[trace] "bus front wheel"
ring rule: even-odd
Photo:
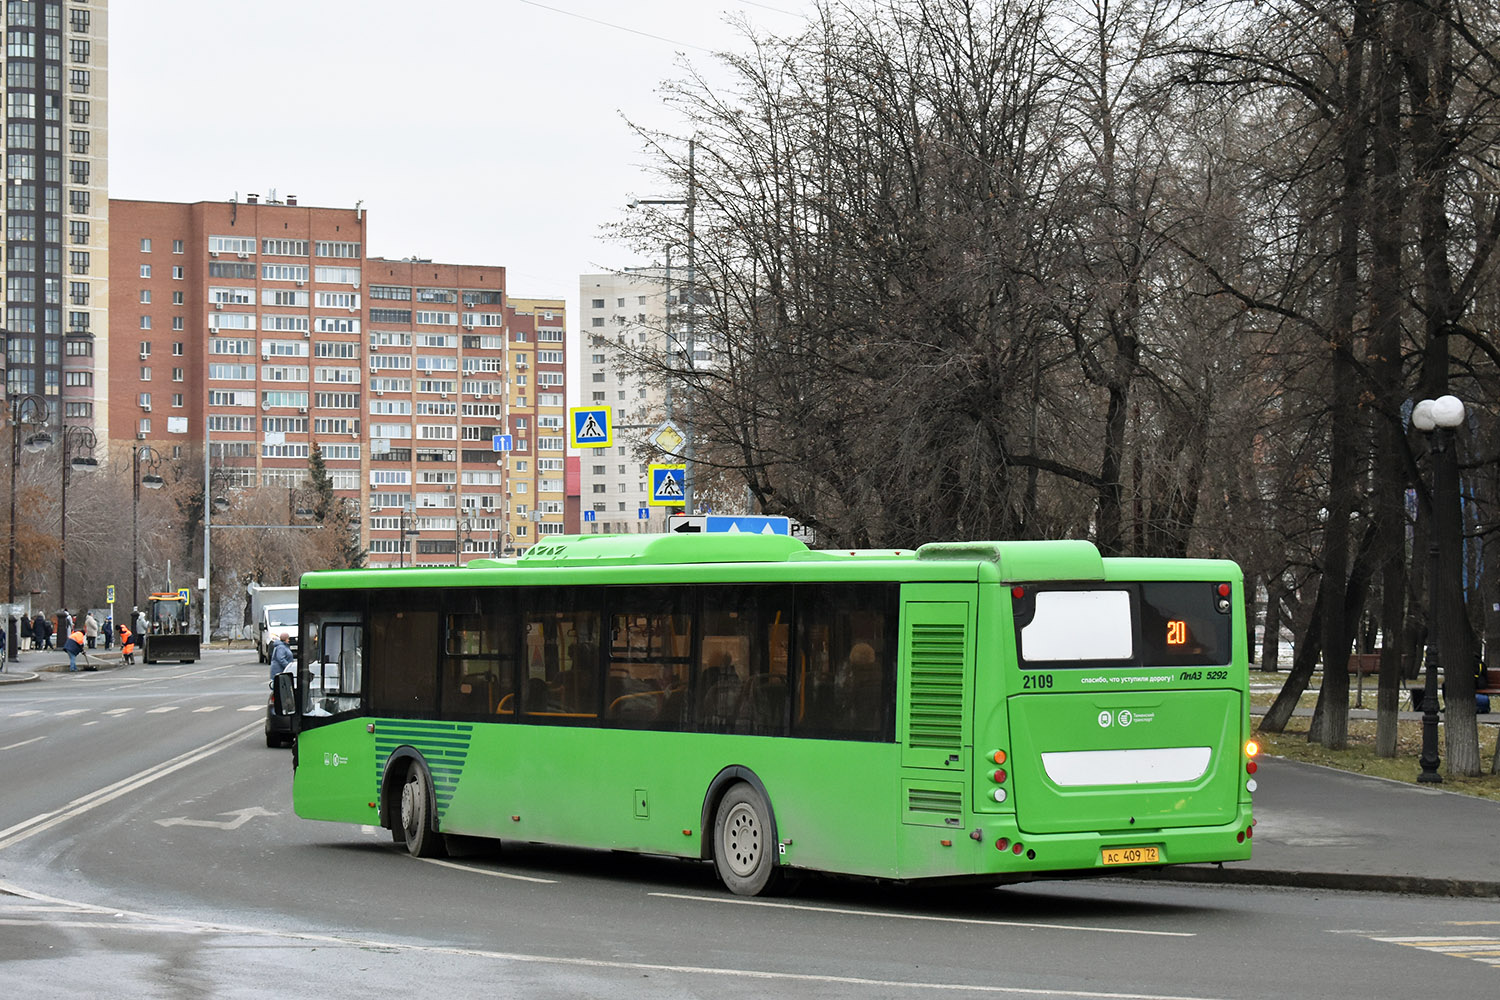
[[[726,792],[717,809],[714,828],[714,859],[718,875],[726,887],[735,894],[753,896],[768,894],[778,886],[781,874],[777,861],[770,809],[763,795],[749,784],[740,781]]]
[[[441,836],[431,828],[432,804],[422,770],[418,765],[411,765],[400,791],[399,814],[399,829],[410,855],[421,858],[441,856],[443,844]]]

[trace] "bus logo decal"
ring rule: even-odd
[[[1098,718],[1098,723],[1101,728],[1107,728],[1112,724],[1113,718],[1112,713],[1107,710],[1099,711]]]

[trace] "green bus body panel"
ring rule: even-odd
[[[897,747],[887,744],[503,724],[435,724],[377,719],[370,735],[363,719],[324,726],[298,734],[299,763],[294,782],[296,812],[302,818],[376,824],[379,782],[391,753],[405,745],[421,750],[433,777],[439,828],[442,832],[580,847],[636,851],[697,858],[710,831],[700,827],[704,797],[717,773],[735,763],[754,772],[771,792],[783,862],[809,868],[896,877],[898,846],[888,833],[872,837],[870,831],[889,827],[898,807]],[[467,732],[432,732],[439,725],[457,726]],[[367,781],[350,782],[362,769]]]
[[[477,560],[465,567],[321,571],[303,576],[304,590],[417,590],[501,587],[751,583],[900,582],[901,594],[894,743],[882,743],[524,724],[350,717],[303,729],[297,736],[295,811],[303,818],[376,825],[381,780],[393,753],[418,755],[431,773],[440,832],[582,847],[701,858],[713,832],[702,828],[705,799],[721,771],[735,765],[755,774],[769,794],[782,863],[827,872],[905,879],[964,876],[1003,880],[1062,870],[1103,872],[1101,848],[1155,844],[1164,864],[1239,860],[1250,857],[1251,803],[1240,748],[1248,733],[1244,604],[1234,602],[1233,659],[1227,681],[1190,680],[1179,671],[1139,666],[1106,690],[1089,687],[1092,670],[1053,669],[1048,691],[1026,691],[1016,663],[1011,583],[1220,579],[1244,593],[1240,570],[1230,561],[1105,559],[1086,541],[933,543],[912,551],[814,551],[786,535],[604,535],[549,538],[519,559]],[[1042,766],[1042,753],[1147,750],[1186,746],[1211,748],[1202,777],[1170,784],[1091,785],[1050,781]],[[1131,726],[1100,726],[1100,713],[1130,712]],[[995,778],[994,752],[1008,754],[1004,778]]]
[[[1099,830],[1163,829],[1228,823],[1236,816],[1242,773],[1238,742],[1244,705],[1239,692],[1222,690],[1143,691],[1078,694],[1026,694],[1009,698],[1016,814],[1020,828],[1025,832],[1058,833]],[[1048,776],[1042,757],[1044,753],[1151,750],[1207,747],[1210,754],[1204,774],[1191,780],[1133,784],[1061,785]]]

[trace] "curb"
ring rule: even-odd
[[[1227,885],[1256,886],[1388,893],[1458,898],[1500,898],[1500,881],[1470,880],[1403,875],[1340,873],[1198,866],[1188,865],[1136,873],[1133,877],[1142,880]]]

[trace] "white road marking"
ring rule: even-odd
[[[544,884],[554,884],[558,880],[525,876],[476,867],[433,858],[419,858],[413,860],[419,860],[427,863],[472,873],[507,879]]]
[[[1089,932],[1100,933],[1188,938],[1196,936],[1196,932],[1179,932],[1124,928],[972,918],[949,917],[871,910],[847,909],[732,897],[706,896],[657,892],[648,895],[687,901],[763,907],[853,916],[989,926]]]
[[[60,907],[56,912],[78,913],[79,917],[53,921],[40,917],[7,917],[10,906],[0,899],[0,925],[15,925],[198,935],[208,933],[279,939],[355,949],[399,951],[404,953],[473,958],[538,965],[653,973],[670,973],[752,981],[851,986],[1052,998],[1085,998],[1089,1000],[1220,1000],[1216,997],[1008,986],[994,983],[977,984],[912,980],[893,980],[767,970],[696,966],[503,952],[485,949],[411,943],[323,933],[290,931],[185,920],[69,902],[0,882],[0,892]]]
[[[55,713],[55,716],[61,718],[85,713],[88,709],[70,709]]]
[[[195,820],[184,817],[178,817],[154,821],[159,825],[166,827],[173,826],[186,826],[210,828],[224,830],[235,830],[253,818],[260,816],[275,816],[279,814],[257,806],[233,811],[220,813],[219,815],[235,817],[230,820],[219,821],[209,820]]]
[[[180,706],[163,706],[157,708],[149,709],[147,714],[163,714],[179,710]]]
[[[12,718],[19,718],[33,716],[42,714],[41,710],[25,710],[17,712],[11,713],[9,717]]]
[[[220,710],[224,706],[216,705],[208,706],[198,708],[193,710],[195,714],[198,713],[206,713]]]
[[[252,705],[243,707],[237,710],[243,712],[261,712],[266,709],[266,705],[262,704],[257,705]]]
[[[11,744],[6,746],[0,747],[0,751],[15,749],[32,743],[39,742],[47,738],[46,736],[40,736],[31,739]]]
[[[40,814],[0,831],[0,851],[102,805],[209,757],[256,730],[261,724],[257,721],[209,743],[76,799],[60,809]]]
[[[103,714],[110,716],[119,716],[133,711],[133,708],[129,707],[124,707],[122,708],[117,708],[104,711]]]

